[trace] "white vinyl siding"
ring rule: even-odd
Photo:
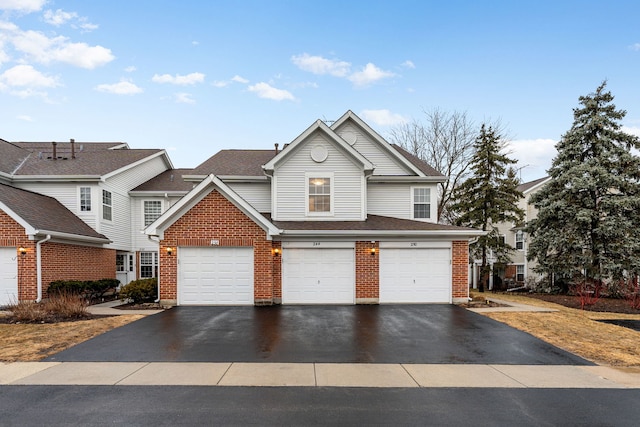
[[[105,181],[114,192],[125,193],[163,172],[169,168],[163,159],[163,156],[157,156],[157,157],[137,165],[122,172],[109,177]]]
[[[350,123],[346,123],[335,132],[342,136],[347,132],[351,132],[357,136],[357,140],[353,146],[354,148],[372,163],[375,167],[373,174],[376,175],[414,175],[411,172],[392,159],[391,155],[380,147],[378,143],[373,141],[369,135],[356,126]]]
[[[271,185],[266,181],[265,183],[228,183],[229,187],[261,213],[267,213],[271,212]]]
[[[145,227],[144,222],[144,201],[148,201],[152,200],[161,202],[163,206],[163,212],[170,208],[181,197],[173,196],[166,198],[158,196],[153,198],[149,197],[131,197],[131,216],[129,220],[131,224],[131,229],[129,233],[132,237],[132,249],[140,251],[154,251],[158,250],[158,244],[143,233]]]
[[[364,175],[360,166],[353,163],[351,159],[344,153],[336,148],[333,143],[328,142],[322,135],[315,133],[309,137],[310,139],[297,148],[284,163],[277,166],[272,181],[273,190],[276,195],[274,199],[275,209],[272,213],[274,219],[281,220],[359,220],[364,219],[364,193]],[[307,173],[319,176],[327,175],[333,172],[334,184],[334,204],[332,217],[322,217],[318,218],[306,216],[307,204]],[[325,146],[328,156],[325,161],[317,163],[312,160],[310,156],[311,149],[317,146]]]

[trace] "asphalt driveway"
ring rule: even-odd
[[[127,362],[240,362],[327,363],[449,363],[536,365],[588,365],[592,363],[496,321],[454,305],[374,305],[370,306],[283,306],[261,307],[177,307],[118,328],[50,357],[46,361]]]

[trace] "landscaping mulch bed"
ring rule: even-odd
[[[628,301],[624,299],[601,298],[593,305],[583,307],[585,311],[602,312],[633,314],[640,314],[640,310],[632,308]],[[520,295],[562,305],[570,308],[581,309],[580,297],[576,296],[555,294],[518,294]]]
[[[158,303],[152,303],[140,303],[136,304],[132,303],[128,303],[113,307],[122,310],[161,310],[165,308]]]

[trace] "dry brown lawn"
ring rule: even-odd
[[[115,328],[142,318],[142,315],[120,315],[122,316],[104,317],[87,320],[46,324],[0,324],[0,362],[33,361],[38,361],[72,346],[87,340]]]
[[[523,296],[499,294],[494,297],[498,299],[531,305],[556,309],[558,312],[488,312],[482,314],[520,330],[524,331],[551,344],[566,350],[598,364],[623,367],[640,366],[640,332],[627,328],[596,321],[607,319],[627,319],[640,320],[640,314],[627,314],[585,311],[565,307],[561,305]],[[486,298],[491,299],[492,295],[487,293]]]

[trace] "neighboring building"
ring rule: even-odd
[[[523,286],[529,277],[538,278],[538,274],[534,272],[536,261],[527,261],[527,256],[529,237],[524,231],[524,225],[533,219],[537,217],[537,210],[534,206],[529,204],[530,197],[534,194],[552,178],[545,177],[536,180],[521,184],[517,189],[523,193],[523,197],[518,203],[518,207],[525,211],[525,216],[523,224],[504,223],[497,226],[501,234],[505,237],[506,242],[516,249],[511,256],[511,262],[502,270],[495,272],[503,281],[506,286]]]
[[[64,272],[50,279],[83,279],[117,278],[123,283],[128,283],[146,271],[141,262],[148,257],[140,253],[144,251],[153,251],[157,259],[157,245],[138,244],[144,226],[132,221],[136,207],[130,190],[173,167],[165,151],[157,149],[130,149],[125,143],[106,143],[78,142],[60,143],[8,142],[0,139],[0,185],[0,200],[5,200],[1,214],[8,215],[12,221],[0,223],[0,237],[14,235],[16,222],[23,228],[38,231],[39,220],[50,214],[50,222],[60,220],[54,212],[48,212],[43,204],[34,202],[29,205],[32,210],[43,216],[33,223],[22,221],[25,211],[15,207],[16,200],[37,200],[36,195],[46,195],[55,200],[103,239],[98,241],[92,241],[92,245],[112,252],[110,272],[97,266],[89,276],[83,272],[84,266],[73,263],[78,272],[77,277],[72,277]],[[34,271],[20,267],[19,274],[15,274],[17,261],[29,258],[29,251],[25,257],[14,258],[18,248],[12,239],[1,239],[0,249],[4,254],[0,271],[2,277],[14,276],[12,280],[20,284],[20,290],[15,296],[3,290],[2,302],[11,299],[37,299],[35,288],[30,284],[33,280],[24,278],[42,276],[45,281],[39,285],[45,293],[48,285],[47,274],[38,265]],[[43,241],[49,233],[25,233],[30,242],[43,250],[58,243],[67,243],[65,238],[53,234],[51,240]],[[8,198],[13,189],[26,190],[21,198]],[[161,204],[161,210],[169,208],[170,201]],[[60,231],[54,227],[43,230]],[[154,212],[155,218],[162,212]]]
[[[330,126],[319,120],[280,151],[276,150],[222,150],[193,169],[173,169],[165,150],[135,150],[122,143],[0,143],[0,278],[10,278],[0,294],[24,300],[40,299],[51,280],[117,277],[123,284],[140,277],[158,277],[160,298],[164,304],[194,305],[241,304],[318,304],[464,302],[468,297],[468,240],[482,234],[478,230],[437,224],[437,185],[446,177],[400,147],[388,143],[350,110]]]
[[[282,150],[222,150],[192,171],[175,171],[173,179],[152,180],[135,189],[132,193],[163,194],[170,184],[179,195],[189,187],[175,184],[178,175],[195,186],[146,229],[147,234],[160,242],[159,273],[160,298],[165,304],[194,305],[219,304],[322,304],[460,302],[468,298],[468,240],[482,233],[478,230],[437,224],[437,186],[445,177],[399,147],[389,144],[350,110],[330,127],[318,120]]]

